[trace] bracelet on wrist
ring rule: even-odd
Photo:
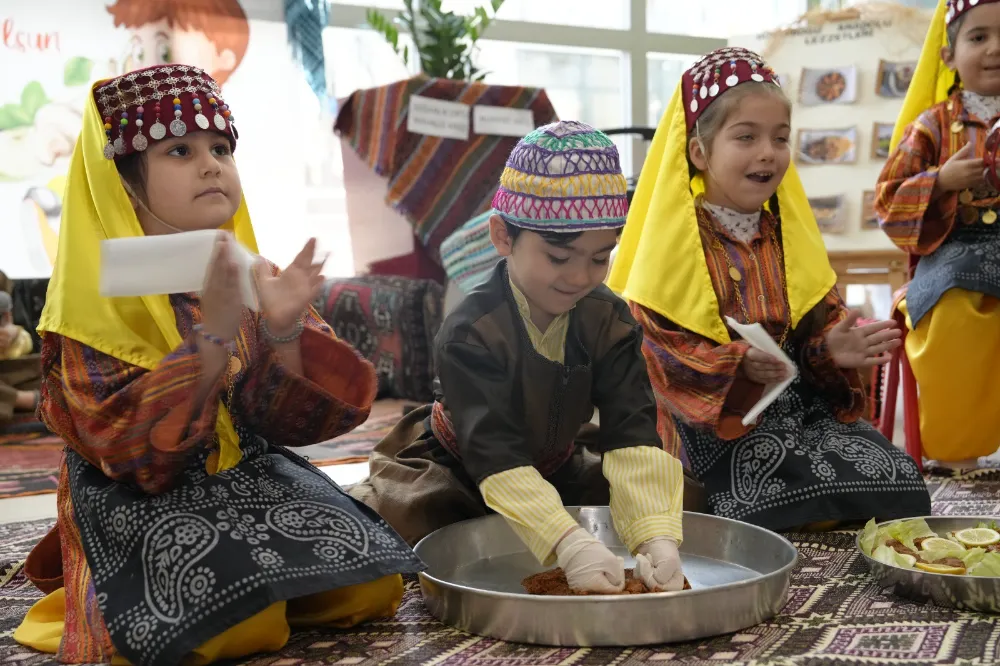
[[[266,317],[262,317],[260,321],[262,330],[266,339],[271,343],[282,344],[287,344],[296,341],[302,334],[305,326],[302,317],[296,321],[294,329],[289,335],[283,336],[277,336],[269,328]]]
[[[212,334],[204,330],[203,324],[195,324],[194,329],[195,333],[207,341],[215,345],[229,349],[232,345],[232,341],[228,341],[218,336]]]

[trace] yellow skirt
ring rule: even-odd
[[[904,348],[918,384],[920,433],[925,458],[943,462],[959,462],[993,454],[1000,446],[1000,384],[996,376],[1000,364],[1000,299],[980,293],[951,288],[913,330],[904,301],[898,307],[906,316],[908,331]]]
[[[392,575],[367,583],[282,602],[278,602],[211,639],[191,653],[185,665],[203,665],[222,660],[238,659],[255,653],[272,653],[284,648],[292,627],[328,626],[338,628],[348,628],[371,619],[394,616],[402,599],[403,585],[401,575]],[[39,600],[30,610],[14,634],[14,639],[22,645],[50,654],[58,653],[64,629],[65,607],[65,588],[61,588]],[[116,653],[111,664],[129,664],[127,660]]]

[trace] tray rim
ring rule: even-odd
[[[486,590],[444,580],[429,574],[425,570],[418,573],[420,581],[426,580],[454,590],[473,593],[484,597],[504,599],[529,599],[536,602],[551,603],[577,603],[583,598],[616,603],[628,603],[684,595],[685,597],[715,594],[722,590],[732,590],[759,584],[766,580],[781,578],[788,579],[799,561],[799,551],[787,538],[778,533],[753,524],[711,514],[696,514],[696,515],[763,531],[778,539],[794,553],[793,559],[774,571],[764,574],[760,574],[748,579],[716,586],[666,592],[652,592],[634,595],[610,594],[568,595],[533,595],[526,593],[502,592],[494,590]],[[415,554],[422,543],[442,530],[466,523],[490,518],[503,519],[499,514],[492,514],[487,516],[460,521],[435,531],[421,539],[414,548]],[[566,506],[566,510],[574,510],[598,508],[609,508],[600,506]],[[579,512],[573,518],[578,519]],[[685,515],[693,512],[685,511]]]
[[[878,579],[871,567],[873,563],[883,566],[924,576],[944,577],[967,580],[975,578],[1000,580],[1000,576],[970,576],[966,574],[947,574],[930,572],[915,568],[909,569],[876,560],[865,552],[860,543],[864,528],[857,531],[855,542],[856,549],[864,557],[869,568],[869,574],[874,578]],[[1000,516],[931,516],[914,516],[906,518],[900,518],[876,523],[877,527],[919,518],[935,520],[949,520],[956,519],[960,520],[981,521],[987,520],[995,522],[1000,521]]]

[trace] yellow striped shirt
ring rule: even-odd
[[[682,542],[683,470],[680,462],[657,446],[636,446],[607,452],[603,457],[603,472],[611,488],[610,508],[616,532],[632,553],[644,542],[656,536],[668,536]],[[566,533],[578,525],[564,508],[558,492],[533,466],[523,466],[484,478],[479,487],[487,506],[504,516],[515,532],[543,565],[548,566],[554,561],[555,546]],[[564,362],[566,335],[568,331],[569,313],[560,314],[543,333],[530,320],[530,305],[518,288],[511,282],[512,293],[532,344],[538,353],[555,362]]]

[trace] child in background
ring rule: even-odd
[[[637,556],[637,571],[651,589],[680,590],[683,583],[679,557],[684,478],[681,463],[663,451],[656,432],[656,411],[641,350],[642,333],[623,302],[601,284],[627,210],[626,187],[615,146],[606,135],[580,122],[563,121],[537,129],[519,142],[506,163],[490,220],[490,239],[503,259],[446,319],[437,337],[435,355],[439,384],[436,402],[410,413],[376,448],[370,462],[371,478],[350,491],[379,512],[411,545],[437,529],[462,520],[499,512],[544,566],[558,560],[573,589],[604,593],[620,592],[624,585],[623,562],[571,518],[564,505],[609,505],[620,540]],[[589,424],[596,406],[600,421],[599,434]]]
[[[835,521],[853,521],[929,514],[929,495],[913,461],[863,421],[864,395],[858,369],[886,362],[900,335],[889,321],[854,327],[859,314],[847,312],[835,288],[835,279],[820,233],[789,157],[790,105],[772,72],[756,54],[736,47],[710,53],[685,73],[651,144],[609,283],[632,302],[632,311],[644,328],[644,351],[658,405],[660,434],[668,451],[682,457],[703,484],[713,513],[778,530],[802,527],[821,528]],[[799,371],[792,383],[755,423],[743,425],[743,418],[768,386],[788,378],[790,370],[779,360],[732,336],[723,319],[728,316],[743,324],[759,323],[793,360]]]
[[[334,335],[308,306],[322,281],[311,240],[283,273],[261,259],[255,270],[261,313],[244,309],[234,243],[257,249],[234,158],[237,130],[215,82],[200,69],[168,64],[95,84],[70,168],[57,259],[39,329],[43,332],[43,420],[68,444],[60,478],[57,527],[30,553],[25,572],[48,595],[35,604],[13,636],[19,643],[57,655],[62,663],[202,664],[282,649],[293,626],[346,626],[395,613],[403,592],[400,574],[421,568],[411,550],[372,512],[350,498],[325,475],[283,447],[313,444],[351,429],[366,419],[377,387],[374,369]],[[197,230],[221,229],[202,293],[107,299],[98,294],[101,240]]]
[[[0,291],[0,424],[10,421],[16,412],[33,412],[37,407],[39,398],[38,387],[40,383],[40,366],[38,356],[32,354],[33,343],[30,334],[22,327],[15,325],[13,321],[13,300],[8,292]]]
[[[920,259],[914,276],[897,306],[909,329],[904,346],[919,388],[919,418],[922,447],[927,458],[959,466],[976,466],[976,458],[994,453],[1000,445],[1000,385],[996,371],[1000,358],[1000,229],[997,223],[1000,194],[986,184],[982,157],[988,131],[1000,117],[1000,1],[940,1],[893,134],[891,153],[877,184],[875,210],[882,228],[897,246]]]

